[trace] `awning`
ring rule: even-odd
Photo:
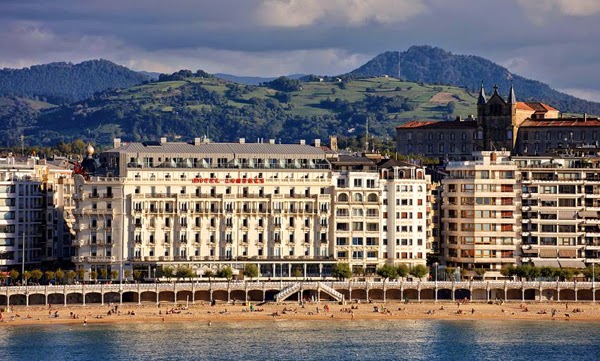
[[[552,248],[553,249],[540,249],[539,252],[539,257],[542,258],[556,258],[557,256],[557,254],[556,249]]]
[[[558,260],[533,260],[534,266],[539,267],[552,267],[559,268],[560,266]]]
[[[560,249],[558,250],[559,258],[577,258],[577,250],[573,249]]]
[[[585,263],[581,260],[559,260],[560,266],[563,268],[585,268]]]

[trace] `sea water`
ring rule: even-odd
[[[5,327],[0,328],[0,360],[244,360],[600,360],[600,323],[564,321],[533,321],[499,320],[453,321],[444,320],[312,321],[275,320],[255,322],[213,322],[210,326],[204,322],[192,323],[154,323],[67,325],[44,325]]]

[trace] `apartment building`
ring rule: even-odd
[[[597,156],[565,154],[545,157],[514,157],[522,176],[523,192],[522,212],[523,216],[522,243],[523,263],[529,262],[539,266],[584,268],[586,264],[597,262],[600,245],[600,179],[597,173],[600,160]]]
[[[24,264],[28,265],[41,262],[45,256],[44,219],[44,196],[42,190],[42,181],[36,177],[35,169],[37,160],[33,158],[18,160],[13,156],[0,159],[0,268],[5,270],[13,268],[20,268],[25,254]]]
[[[226,264],[238,269],[245,263],[258,263],[262,277],[289,277],[293,274],[309,277],[327,276],[336,262],[341,261],[373,269],[385,262],[424,263],[427,246],[427,178],[421,168],[412,165],[413,180],[408,174],[388,170],[398,166],[384,166],[386,172],[379,173],[376,161],[366,158],[358,161],[323,150],[318,139],[314,146],[305,144],[246,143],[242,138],[239,143],[214,143],[197,138],[193,143],[169,142],[164,138],[159,142],[123,144],[116,139],[114,149],[101,153],[94,171],[76,177],[77,256],[72,257],[77,266],[89,270],[141,269],[149,278],[157,267],[166,264],[191,266],[199,275],[209,268],[218,268]],[[401,250],[386,240],[396,240],[396,222],[394,218],[385,226],[381,220],[391,202],[394,206],[401,192],[409,194],[414,206],[421,207],[414,217],[403,222],[411,224],[413,233],[422,232],[415,238],[408,229],[398,228],[405,239],[417,238]],[[412,190],[395,186],[411,182]]]
[[[510,264],[515,265],[519,260],[521,248],[521,176],[515,162],[511,161],[509,152],[482,152],[473,153],[474,160],[449,162],[446,168],[448,175],[442,182],[443,188],[442,233],[443,258],[447,266],[457,266],[463,268],[482,268],[489,270],[488,277],[500,277],[499,271]]]

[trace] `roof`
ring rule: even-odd
[[[444,129],[471,128],[475,129],[477,125],[477,121],[411,121],[396,127],[396,129],[408,129],[412,128],[427,129]]]
[[[382,168],[401,167],[410,167],[417,168],[418,166],[414,164],[407,162],[394,159],[384,159],[377,163],[378,167]]]
[[[517,102],[516,104],[516,108],[520,110],[524,110],[540,112],[554,111],[558,110],[546,104],[539,102]]]
[[[600,120],[597,118],[590,118],[588,117],[584,122],[584,118],[566,118],[544,119],[529,119],[523,122],[520,127],[600,127]]]
[[[373,165],[375,163],[370,159],[368,158],[363,156],[343,155],[339,155],[338,159],[336,160],[332,160],[331,163],[339,164],[344,163],[353,163],[353,164],[357,163]]]
[[[301,155],[310,156],[313,158],[323,158],[325,153],[322,149],[313,146],[300,144],[281,144],[259,143],[203,143],[196,145],[183,142],[174,142],[145,144],[144,143],[128,143],[116,148],[110,150],[106,152],[130,153],[138,153],[147,154],[151,153],[162,154],[178,154],[235,155],[238,157],[245,155],[259,155],[272,156]]]

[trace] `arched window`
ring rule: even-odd
[[[378,201],[378,197],[377,194],[373,193],[370,193],[367,198],[368,202],[376,202]]]
[[[346,193],[342,193],[338,195],[338,201],[341,202],[348,202],[348,195]]]
[[[353,200],[356,202],[362,202],[363,198],[362,194],[360,193],[355,193],[353,196]]]

